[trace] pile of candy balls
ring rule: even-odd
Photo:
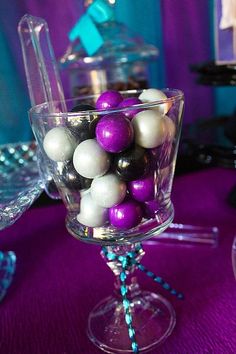
[[[104,92],[97,98],[96,107],[88,105],[75,106],[72,111],[78,113],[78,118],[73,116],[64,126],[57,126],[49,130],[44,137],[43,146],[46,154],[54,162],[63,162],[64,166],[61,178],[63,183],[68,189],[77,190],[80,194],[80,206],[77,217],[78,222],[89,227],[101,227],[109,224],[119,229],[130,229],[138,225],[143,217],[148,218],[145,212],[146,203],[155,201],[155,192],[157,161],[156,151],[167,142],[170,144],[174,138],[176,129],[175,124],[167,114],[171,106],[171,102],[162,91],[155,89],[147,89],[141,93],[139,97],[123,98],[120,92],[111,90]],[[90,112],[101,111],[93,120],[79,119],[81,110]],[[162,104],[152,105],[148,108],[140,104],[153,102],[163,100]],[[114,109],[118,112],[109,111]]]

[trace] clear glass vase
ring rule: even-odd
[[[82,241],[101,245],[103,256],[114,273],[117,277],[114,297],[103,300],[94,308],[89,317],[88,334],[90,339],[101,349],[108,352],[137,352],[147,350],[160,344],[169,336],[175,325],[175,313],[169,302],[159,295],[149,292],[141,291],[132,274],[136,268],[141,270],[173,295],[179,296],[176,290],[172,289],[162,278],[147,270],[140,262],[143,252],[140,242],[164,231],[173,220],[174,210],[171,200],[171,192],[182,119],[184,100],[182,92],[178,90],[167,89],[155,92],[159,98],[145,101],[145,97],[154,91],[139,91],[135,90],[112,93],[120,101],[112,108],[99,106],[100,96],[86,96],[66,101],[67,111],[61,111],[61,102],[54,102],[55,112],[51,112],[49,103],[45,103],[32,108],[29,113],[32,128],[44,161],[50,160],[52,176],[67,210],[66,227],[73,236]]]

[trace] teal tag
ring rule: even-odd
[[[95,0],[88,8],[87,13],[92,17],[95,22],[100,23],[106,22],[112,19],[113,19],[114,15],[113,9],[109,6],[107,2],[103,0]]]
[[[79,20],[70,32],[69,37],[70,41],[74,41],[77,37],[79,37],[82,44],[88,55],[91,56],[95,54],[103,44],[104,42],[103,38],[102,37],[96,26],[92,20],[89,15],[85,14]]]
[[[71,30],[68,35],[71,42],[73,42],[76,38],[80,38],[81,43],[88,55],[91,56],[95,54],[100,48],[104,43],[104,41],[99,31],[95,25],[106,22],[114,18],[114,14],[113,10],[110,6],[105,0],[96,0],[87,8],[87,13],[82,16]]]

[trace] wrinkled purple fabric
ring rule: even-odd
[[[5,299],[0,305],[0,354],[92,354],[101,353],[87,340],[86,327],[89,311],[103,298],[111,294],[113,287],[113,275],[99,255],[100,247],[82,243],[69,235],[64,226],[65,208],[60,205],[32,208],[13,226],[1,232],[0,250],[14,250],[18,256],[17,269],[14,281]],[[217,225],[220,230],[220,245],[216,248],[205,246],[178,246],[162,244],[145,246],[146,253],[142,263],[160,275],[176,288],[184,292],[186,300],[179,301],[170,296],[149,278],[145,277],[142,273],[138,273],[140,283],[143,288],[163,294],[171,301],[177,313],[177,324],[173,333],[161,347],[150,353],[171,354],[201,354],[205,353],[224,354],[236,353],[236,282],[233,275],[231,260],[231,248],[236,229],[236,210],[229,206],[226,201],[229,192],[236,182],[236,171],[215,168],[207,170],[176,177],[174,182],[173,197],[176,213],[175,221],[200,225]]]

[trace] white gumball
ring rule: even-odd
[[[56,127],[47,132],[47,133],[44,138],[43,145],[44,150],[49,158],[54,161],[58,162],[62,162],[71,159],[73,155],[75,147],[76,147],[76,143],[75,139],[66,128],[62,127]]]
[[[118,204],[122,202],[125,197],[127,188],[125,182],[121,181],[115,174],[109,173],[105,175],[94,179],[91,185],[91,195],[93,200],[99,205],[106,208],[109,208]]]
[[[77,220],[82,224],[89,227],[100,227],[104,225],[107,222],[108,218],[108,209],[100,206],[96,204],[92,198],[90,193],[85,193],[81,199],[80,204],[80,212],[77,216]]]
[[[86,178],[93,178],[101,176],[106,173],[110,166],[110,158],[107,152],[104,151],[95,139],[89,139],[80,143],[74,151],[73,160],[74,167],[79,174]]]
[[[167,116],[164,117],[164,118],[166,133],[166,138],[168,141],[172,141],[174,139],[176,132],[176,128],[175,124],[172,119]]]
[[[132,123],[134,130],[135,142],[140,146],[147,148],[154,148],[160,145],[165,141],[166,137],[166,128],[164,119],[163,115],[155,110],[146,110],[140,112],[133,118]]]
[[[151,89],[144,90],[140,95],[139,98],[143,103],[149,103],[162,100],[166,100],[167,98],[167,97],[163,91],[153,88],[149,88]],[[166,114],[169,110],[171,106],[171,102],[169,101],[168,103],[164,103],[153,108],[160,111],[162,114]]]

